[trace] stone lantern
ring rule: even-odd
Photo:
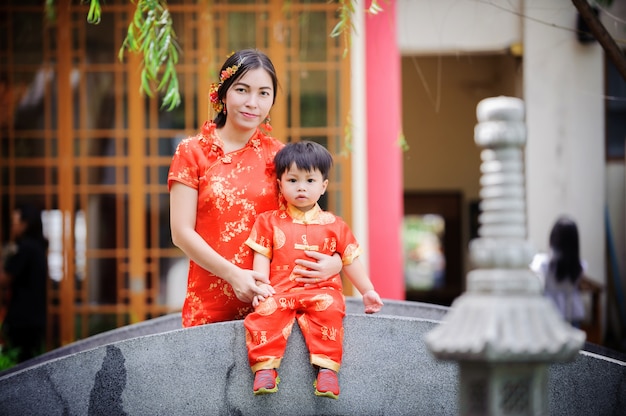
[[[481,199],[478,238],[471,241],[469,246],[470,256],[474,268],[467,276],[467,291],[456,299],[442,323],[426,335],[426,345],[437,359],[458,361],[460,378],[459,411],[463,415],[549,415],[547,391],[549,363],[572,361],[584,343],[585,334],[562,319],[550,301],[543,296],[539,278],[528,268],[535,252],[526,238],[526,228],[523,148],[526,140],[523,101],[517,98],[500,96],[482,100],[477,107],[478,123],[475,128],[475,142],[481,149]]]

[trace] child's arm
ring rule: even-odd
[[[268,278],[269,280],[270,263],[270,259],[262,254],[254,251],[253,266],[253,270]],[[271,285],[267,284],[257,281],[257,286],[263,287],[265,289],[271,294],[276,293]],[[260,295],[255,295],[252,302],[253,307],[255,307],[266,298]]]
[[[352,283],[362,295],[365,308],[365,313],[375,313],[381,310],[383,303],[379,295],[375,290],[373,285],[366,272],[365,267],[358,257],[349,265],[344,265],[343,270]]]

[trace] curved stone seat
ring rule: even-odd
[[[245,337],[242,320],[183,329],[174,329],[115,341],[55,358],[9,373],[0,374],[0,415],[337,415],[452,415],[458,413],[457,402],[458,383],[456,363],[435,360],[426,347],[423,336],[439,324],[438,320],[388,314],[393,302],[387,301],[383,314],[364,316],[359,302],[351,302],[359,313],[353,312],[345,317],[344,360],[340,373],[341,393],[338,401],[314,396],[312,383],[315,377],[301,333],[295,324],[280,372],[282,381],[276,394],[256,397],[252,393],[253,376],[247,364]],[[551,415],[626,414],[626,363],[587,352],[581,352],[573,363],[551,365],[549,388]],[[410,302],[398,302],[398,307],[415,308],[419,305]]]
[[[28,361],[17,365],[0,373],[2,375],[17,371],[51,360],[107,344],[127,339],[170,331],[182,328],[181,321],[181,312],[164,315],[160,317],[129,325],[95,335],[47,352]],[[414,317],[441,321],[449,309],[448,307],[420,302],[385,300],[385,305],[381,314],[397,316]],[[362,313],[363,307],[361,299],[354,297],[346,297],[346,307],[347,313]]]

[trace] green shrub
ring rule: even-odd
[[[19,348],[8,348],[4,345],[0,345],[0,371],[8,369],[16,365],[18,362]]]

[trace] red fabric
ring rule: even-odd
[[[304,250],[318,251],[328,255],[341,254],[344,264],[349,264],[361,253],[361,249],[347,224],[340,218],[317,207],[305,213],[291,207],[261,214],[255,224],[247,243],[256,251],[270,258],[270,282],[277,292],[274,296],[265,300],[245,320],[249,361],[253,371],[264,368],[278,368],[296,317],[301,328],[314,364],[338,371],[342,359],[343,319],[345,312],[345,301],[342,291],[341,279],[339,275],[315,285],[306,286],[294,280],[295,258],[305,258]]]
[[[198,201],[196,221],[196,231],[220,254],[233,263],[245,269],[251,269],[253,257],[250,249],[244,243],[259,213],[276,209],[278,205],[277,188],[273,159],[277,151],[284,146],[280,141],[265,135],[257,130],[244,148],[227,154],[223,153],[223,143],[216,132],[214,123],[206,122],[200,134],[187,138],[180,143],[172,159],[168,176],[168,189],[176,181],[198,190]],[[183,327],[243,318],[251,309],[250,305],[239,301],[228,283],[190,261],[187,292],[182,311]]]

